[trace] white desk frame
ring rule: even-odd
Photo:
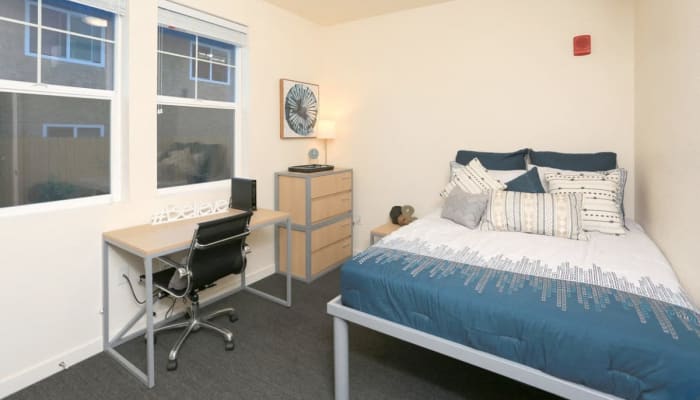
[[[102,273],[103,293],[103,349],[149,388],[155,387],[154,329],[178,317],[177,314],[154,325],[153,309],[154,301],[152,294],[153,290],[153,260],[158,257],[188,249],[195,227],[198,223],[234,215],[242,211],[230,210],[226,212],[188,220],[156,225],[146,225],[103,233],[103,269]],[[119,331],[114,337],[110,339],[109,320],[109,247],[117,248],[142,258],[144,263],[146,300],[144,305]],[[291,219],[289,213],[269,210],[258,210],[253,215],[250,225],[251,231],[270,226],[285,225],[287,234],[286,299],[276,297],[246,285],[245,269],[241,275],[240,285],[233,292],[244,290],[287,307],[291,307],[291,270],[290,266],[291,254]],[[155,251],[144,251],[136,240],[121,240],[115,237],[121,232],[131,229],[146,229],[151,236],[166,232],[175,223],[181,230],[184,224],[191,225],[189,237],[177,238],[177,242]],[[146,332],[147,350],[147,369],[145,373],[116,351],[115,347]],[[137,331],[125,336],[128,331],[146,314],[146,328]],[[208,304],[230,295],[230,291],[208,299],[201,304]],[[275,258],[276,272],[280,271],[278,257]],[[275,243],[278,239],[278,235],[275,231]],[[256,221],[256,216],[260,217],[261,221]]]

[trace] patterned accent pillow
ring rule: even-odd
[[[583,229],[581,209],[582,209],[583,195],[576,193],[553,194],[549,193],[531,193],[504,191],[495,191],[491,193],[489,203],[482,219],[481,230],[488,231],[506,231],[527,233],[558,237],[576,240],[588,240],[588,236]]]
[[[579,193],[583,195],[583,226],[586,231],[597,231],[602,233],[622,235],[625,233],[623,215],[621,209],[621,203],[618,196],[622,175],[618,169],[602,173],[588,172],[571,172],[567,173],[561,172],[544,174],[551,193]]]
[[[474,194],[485,193],[491,190],[504,190],[506,185],[489,175],[487,169],[482,166],[478,159],[475,158],[467,165],[456,171],[451,180],[440,193],[440,197],[447,198],[453,188],[459,186],[464,192]]]

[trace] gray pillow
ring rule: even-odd
[[[474,230],[479,224],[489,201],[489,193],[479,194],[472,194],[464,192],[461,188],[455,187],[450,193],[446,199],[442,212],[441,217],[447,219]]]

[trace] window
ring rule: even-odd
[[[0,42],[3,47],[3,55],[0,59],[0,208],[109,194],[113,192],[112,162],[114,117],[119,113],[114,88],[114,66],[117,13],[124,13],[120,0],[81,0],[80,4],[65,0],[2,0],[0,4]],[[85,5],[93,3],[101,8]]]
[[[157,188],[165,188],[225,180],[234,176],[236,142],[240,124],[238,91],[240,76],[237,63],[245,36],[238,25],[167,1],[161,1],[168,7],[159,9],[158,46],[158,71]]]
[[[231,50],[202,43],[200,38],[200,43],[194,42],[191,43],[190,79],[196,79],[201,81],[224,84],[228,85],[230,81],[230,66],[229,62],[231,53]]]
[[[43,132],[42,136],[45,138],[66,137],[70,137],[75,139],[80,138],[97,138],[104,137],[104,125],[86,125],[64,124],[43,124]]]
[[[42,8],[42,17],[45,28],[42,33],[42,53],[45,59],[60,60],[76,63],[104,67],[104,42],[90,38],[105,38],[105,27],[107,23],[106,19],[45,5]],[[37,30],[26,26],[25,31],[25,54],[36,57]],[[36,25],[38,16],[38,4],[34,2],[27,2],[27,20]]]

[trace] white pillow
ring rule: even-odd
[[[583,195],[582,212],[583,228],[587,231],[596,231],[604,233],[621,235],[625,233],[623,217],[618,200],[618,193],[621,176],[619,171],[615,170],[608,172],[600,173],[590,172],[546,173],[545,178],[548,184],[550,193],[557,194],[579,193]]]
[[[484,231],[506,231],[527,233],[559,237],[576,240],[588,240],[588,236],[583,229],[582,215],[581,211],[583,199],[581,194],[573,193],[564,194],[542,193],[528,193],[505,191],[495,191],[490,194],[490,199],[482,219],[480,229]]]
[[[509,182],[527,172],[527,170],[517,169],[519,170],[487,170],[489,174],[494,178],[500,182],[505,184]],[[451,178],[455,175],[456,171],[460,169],[465,167],[465,166],[455,161],[450,161],[450,176]]]
[[[484,168],[478,159],[474,158],[469,164],[460,169],[457,169],[451,180],[440,193],[440,197],[447,198],[453,188],[459,186],[464,192],[473,194],[486,193],[492,190],[504,190],[507,186],[490,175],[486,168]]]

